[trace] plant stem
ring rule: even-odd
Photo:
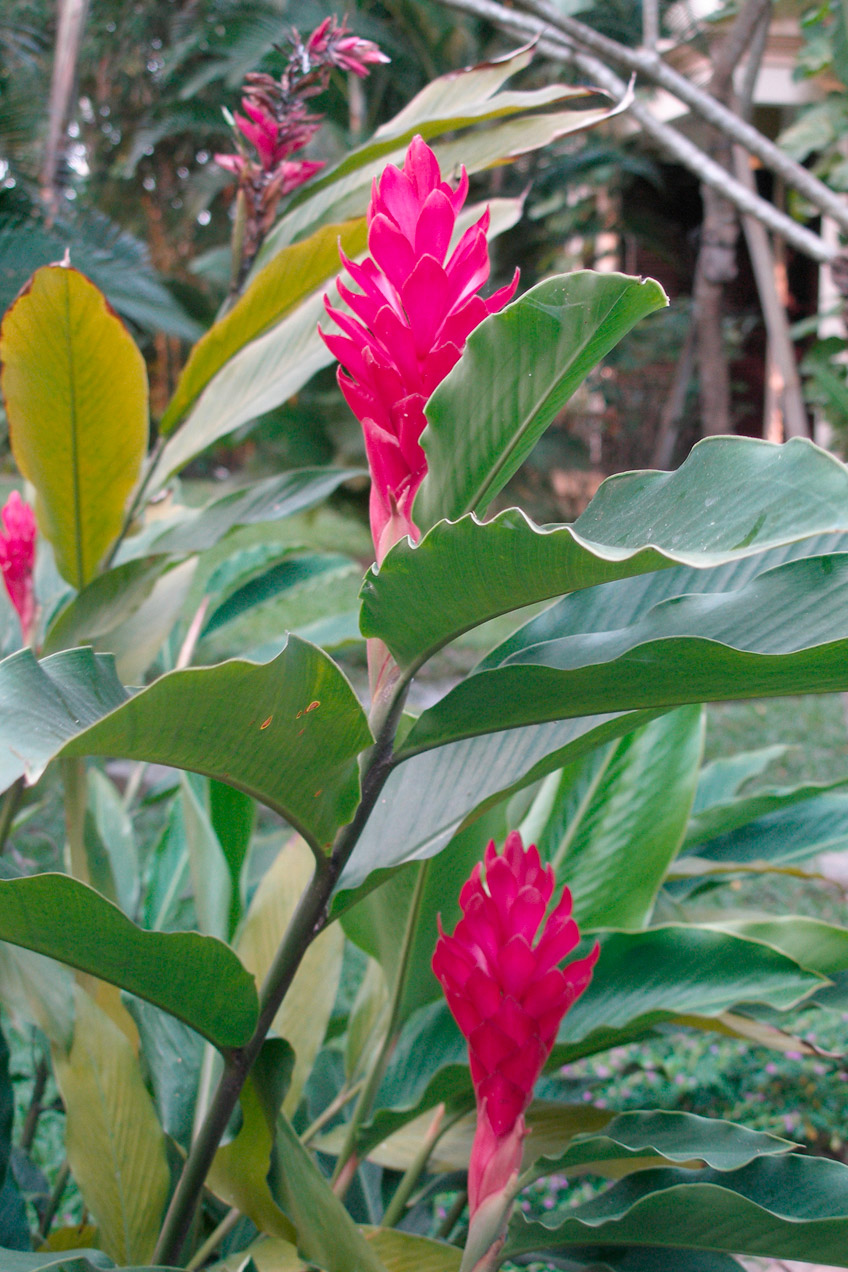
[[[368,820],[381,791],[393,767],[393,741],[409,682],[399,681],[394,701],[384,708],[376,743],[364,757],[360,803],[351,822],[338,831],[330,857],[319,861],[297,907],[260,990],[258,1020],[253,1036],[244,1047],[226,1053],[224,1070],[204,1120],[193,1143],[169,1207],[153,1257],[153,1264],[175,1265],[179,1259],[209,1168],[237,1103],[239,1095],[308,946],[324,926],[331,894]]]
[[[233,1207],[224,1217],[207,1239],[198,1249],[186,1265],[188,1272],[193,1272],[197,1269],[201,1268],[206,1261],[217,1249],[221,1242],[233,1228],[241,1216],[241,1212],[237,1207]]]
[[[32,1146],[40,1117],[43,1107],[42,1102],[46,1086],[48,1074],[48,1066],[45,1058],[42,1054],[35,1069],[33,1090],[20,1139],[20,1147],[24,1152],[28,1152]]]
[[[160,455],[167,439],[160,434],[149,454],[143,476],[134,494],[126,514],[119,534],[106,556],[100,569],[100,574],[109,569],[140,507]]]
[[[87,794],[85,760],[76,758],[62,758],[59,762],[64,791],[67,863],[69,874],[84,883],[90,883],[88,863],[85,847],[84,828]]]
[[[437,1108],[421,1146],[401,1179],[382,1218],[381,1227],[389,1228],[396,1226],[403,1216],[408,1202],[438,1140],[454,1119],[446,1124],[444,1120],[445,1107],[442,1102]]]
[[[19,777],[6,791],[0,804],[0,854],[4,850],[7,840],[12,828],[16,814],[20,806],[25,786],[24,777]]]
[[[338,1112],[352,1099],[359,1094],[364,1084],[364,1079],[357,1081],[351,1088],[343,1088],[324,1110],[315,1119],[300,1137],[304,1146],[308,1145],[331,1119]]]
[[[452,1231],[462,1216],[468,1201],[468,1194],[466,1189],[458,1194],[436,1233],[436,1240],[448,1240]]]
[[[48,1199],[47,1205],[40,1221],[39,1228],[39,1234],[42,1239],[46,1239],[53,1220],[58,1210],[70,1173],[69,1163],[65,1160],[58,1171],[55,1183]]]

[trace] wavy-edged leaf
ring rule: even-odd
[[[89,1210],[97,1221],[99,1238],[106,1252],[122,1264],[148,1261],[152,1256],[170,1184],[164,1137],[132,1047],[124,1035],[83,990],[77,988],[75,996],[76,1013],[73,1043],[68,1053],[53,1047],[53,1070],[66,1112],[66,1144],[69,1165]]]
[[[147,443],[147,377],[143,357],[129,334],[100,291],[85,276],[67,266],[47,266],[38,270],[5,316],[0,333],[3,389],[13,451],[19,470],[37,489],[36,509],[40,530],[51,541],[60,573],[77,589],[88,583],[122,527],[127,500],[139,474]]]
[[[848,553],[793,561],[758,576],[748,585],[730,593],[680,597],[657,606],[639,622],[603,636],[566,635],[520,649],[515,648],[499,667],[489,666],[467,678],[433,707],[423,713],[405,741],[407,750],[440,745],[479,733],[592,712],[660,708],[686,703],[810,692],[836,692],[848,688],[846,625],[848,621]]]
[[[423,530],[445,518],[455,519],[471,512],[482,513],[524,461],[550,423],[593,368],[641,318],[669,303],[659,283],[618,274],[579,271],[547,279],[480,324],[469,336],[461,359],[432,395],[425,408],[428,424],[420,441],[427,455],[427,473],[416,498],[412,516]]]
[[[135,994],[184,1021],[218,1047],[241,1046],[252,1036],[258,1010],[254,981],[228,945],[193,932],[149,932],[136,926],[115,906],[90,887],[65,875],[47,873],[0,881],[0,938],[59,960]]]
[[[813,918],[799,915],[789,915],[758,919],[721,920],[716,926],[749,939],[762,942],[785,953],[800,965],[832,978],[848,970],[848,929]]]
[[[279,252],[258,272],[232,308],[209,329],[195,345],[183,370],[173,396],[161,420],[160,429],[166,437],[175,429],[180,419],[216,373],[238,350],[277,323],[303,299],[339,271],[339,247],[350,257],[355,257],[364,250],[366,242],[366,220],[362,217],[355,220],[322,227],[308,238]]]
[[[363,586],[363,634],[382,638],[402,665],[418,664],[460,633],[493,617],[537,601],[681,564],[696,568],[670,574],[664,586],[682,591],[720,590],[732,571],[691,587],[692,574],[806,538],[848,529],[848,471],[840,462],[801,438],[780,446],[751,439],[713,437],[698,444],[678,471],[625,474],[607,480],[574,526],[537,527],[518,509],[509,509],[483,524],[468,516],[453,524],[438,524],[414,547],[404,538],[387,555],[379,570],[370,571]],[[622,589],[587,598],[583,608],[622,597]],[[618,626],[632,618],[621,605],[611,609]],[[786,557],[746,567],[753,575]],[[838,550],[839,541],[815,544],[818,552]],[[648,604],[663,600],[662,582]],[[643,594],[638,586],[625,593],[636,598]],[[652,589],[655,581],[643,579],[643,588]],[[563,631],[582,630],[564,622]]]
[[[106,636],[133,615],[150,596],[158,579],[172,563],[165,554],[142,557],[99,574],[64,607],[51,622],[45,636],[43,651],[47,655],[87,643],[94,643]]]
[[[620,1247],[632,1244],[654,1245],[666,1249],[702,1250],[821,1262],[842,1267],[848,1266],[848,1168],[840,1162],[793,1154],[782,1157],[761,1158],[734,1172],[659,1170],[634,1174],[594,1200],[583,1204],[554,1228],[514,1216],[504,1253],[510,1259],[526,1253],[591,1244]]]

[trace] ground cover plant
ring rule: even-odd
[[[585,271],[487,292],[490,237],[521,215],[515,200],[470,207],[469,175],[609,115],[572,87],[505,88],[532,49],[436,81],[333,171],[317,174],[295,157],[315,123],[305,106],[332,65],[364,75],[381,53],[331,19],[293,44],[288,79],[248,81],[233,152],[219,157],[238,184],[232,293],[222,315],[193,349],[149,450],[145,362],[103,295],[70,261],[38,270],[2,321],[2,383],[14,455],[35,502],[12,495],[3,510],[0,563],[22,646],[0,661],[0,833],[8,848],[0,881],[0,995],[8,1017],[36,1033],[38,1107],[55,1088],[64,1110],[66,1162],[32,1222],[23,1204],[29,1143],[12,1145],[8,1069],[2,1080],[2,1265],[8,1272],[121,1267],[467,1272],[533,1263],[572,1269],[733,1269],[742,1253],[848,1265],[848,1167],[801,1150],[794,1137],[668,1106],[615,1109],[604,1086],[605,1059],[640,1041],[672,1049],[681,1030],[814,1057],[821,1048],[784,1028],[797,1009],[839,1011],[848,967],[848,928],[818,919],[745,913],[715,902],[731,879],[801,871],[808,858],[846,838],[844,780],[748,789],[769,758],[750,752],[703,766],[704,701],[846,691],[848,469],[815,445],[716,437],[698,446],[679,470],[612,477],[574,525],[535,525],[519,508],[489,509],[557,413],[602,357],[666,297],[654,281]],[[172,476],[211,443],[292,394],[336,358],[341,389],[363,428],[368,458],[373,565],[363,575],[343,522],[306,518],[357,473],[335,468],[288,471],[188,508]],[[269,598],[290,602],[290,630],[271,655],[202,664],[203,640]],[[475,667],[419,712],[408,708],[416,681],[441,649],[512,614]],[[569,1182],[568,1200],[545,1221],[519,1195],[546,1178]],[[47,826],[62,800],[64,850],[27,855],[27,827]],[[352,645],[364,646],[370,684],[364,705],[346,675]],[[69,1175],[80,1194],[80,1225],[54,1220]],[[237,547],[240,528],[267,524],[268,540]]]

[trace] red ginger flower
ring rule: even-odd
[[[463,234],[452,253],[448,255],[458,215],[467,198],[468,180],[464,167],[456,191],[442,179],[436,157],[419,135],[411,142],[402,171],[390,164],[374,184],[368,215],[370,257],[357,265],[340,252],[345,267],[362,294],[353,291],[338,279],[338,293],[354,312],[354,318],[333,308],[325,296],[326,310],[345,334],[321,336],[341,364],[337,380],[348,403],[362,425],[372,480],[370,518],[378,564],[391,546],[405,534],[419,538],[411,516],[413,500],[426,473],[426,457],[419,440],[426,423],[424,403],[461,357],[467,336],[486,317],[501,310],[514,295],[519,275],[485,301],[478,293],[489,276],[488,211]]]
[[[350,34],[345,21],[339,24],[334,17],[327,17],[306,41],[307,54],[313,58],[322,58],[340,69],[350,71],[362,78],[368,76],[368,64],[388,63],[391,59],[373,42]]]
[[[525,1111],[531,1100],[534,1086],[551,1051],[563,1016],[588,986],[599,951],[597,942],[589,955],[562,968],[558,964],[575,948],[580,938],[568,887],[545,921],[545,914],[556,884],[551,866],[542,866],[535,844],[524,850],[519,832],[510,832],[500,856],[491,840],[484,854],[485,880],[479,862],[459,895],[463,916],[451,937],[441,929],[431,965],[443,988],[449,1007],[468,1042],[471,1075],[478,1104],[478,1121],[469,1167],[469,1200],[471,1217],[488,1198],[504,1194],[520,1167]]]
[[[7,593],[19,617],[24,641],[29,641],[34,626],[36,610],[33,577],[35,562],[36,524],[34,513],[28,504],[23,501],[17,491],[13,491],[0,512],[3,529],[0,533],[0,570]]]

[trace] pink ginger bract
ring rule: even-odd
[[[525,1124],[523,1115],[532,1098],[533,1088],[552,1049],[563,1016],[588,986],[599,951],[597,943],[587,956],[560,968],[559,964],[580,941],[568,887],[545,920],[555,884],[552,867],[542,865],[535,844],[525,850],[518,832],[509,833],[501,855],[490,840],[484,855],[485,875],[479,862],[459,895],[463,915],[451,937],[440,927],[432,964],[451,1011],[468,1043],[471,1075],[478,1106],[477,1126],[469,1167],[469,1201],[471,1217],[491,1197],[504,1194],[520,1167]]]
[[[0,512],[2,527],[0,531],[0,570],[6,590],[19,618],[24,641],[29,641],[34,627],[36,609],[33,577],[35,561],[37,527],[33,509],[23,501],[17,491],[13,491]]]
[[[320,334],[341,364],[337,378],[346,400],[363,427],[371,478],[370,520],[378,564],[392,544],[406,534],[417,540],[419,533],[412,520],[412,503],[426,473],[426,457],[419,440],[426,423],[423,405],[460,358],[468,335],[485,317],[501,310],[514,294],[519,276],[485,300],[478,293],[489,277],[488,210],[462,236],[450,252],[458,215],[467,198],[468,180],[464,167],[456,190],[442,179],[436,157],[419,135],[410,144],[402,170],[390,164],[374,184],[368,215],[368,258],[358,265],[341,253],[343,263],[360,292],[353,291],[339,278],[338,291],[355,316],[340,312],[325,298],[326,309],[344,334]]]

